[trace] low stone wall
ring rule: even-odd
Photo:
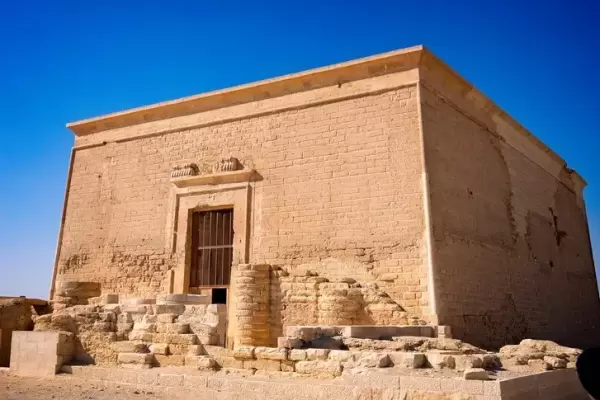
[[[343,376],[329,381],[302,379],[293,380],[282,378],[252,376],[248,377],[225,375],[191,374],[174,370],[164,371],[157,369],[150,370],[132,371],[109,368],[68,366],[62,369],[71,377],[95,382],[100,385],[112,386],[116,383],[135,386],[141,389],[163,388],[167,390],[186,390],[207,398],[223,400],[240,397],[246,400],[280,399],[311,400],[317,399],[374,400],[530,400],[570,400],[587,398],[577,379],[575,371],[571,370],[554,371],[496,381],[466,381],[454,378],[436,377],[384,375],[380,374]]]
[[[10,373],[13,375],[35,377],[46,377],[55,375],[63,365],[71,360],[74,349],[74,334],[65,332],[36,332],[14,331],[12,337],[12,346],[10,364]]]
[[[10,358],[12,333],[15,331],[33,330],[32,311],[32,306],[24,299],[18,299],[0,300],[0,367],[8,367]]]

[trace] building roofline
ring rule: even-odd
[[[162,119],[192,114],[218,108],[222,108],[234,105],[313,89],[334,84],[338,81],[340,83],[366,78],[370,75],[381,75],[391,72],[416,68],[424,47],[420,45],[407,48],[309,70],[204,93],[117,112],[69,123],[65,125],[77,136],[83,136],[110,129],[119,128]]]
[[[250,83],[126,110],[69,123],[65,125],[77,136],[87,136],[98,132],[187,115],[257,101],[348,82],[422,67],[435,64],[449,74],[463,87],[476,95],[484,107],[508,123],[531,141],[557,163],[567,167],[566,161],[485,95],[438,57],[421,45],[420,45],[376,55]],[[585,180],[574,171],[569,170],[571,175],[575,175],[586,186]]]

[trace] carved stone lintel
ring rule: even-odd
[[[229,157],[231,158],[226,158],[222,159],[213,167],[213,171],[214,173],[219,172],[226,172],[240,170],[242,166],[238,159],[233,157]]]
[[[176,178],[190,176],[197,176],[199,171],[197,165],[192,163],[193,164],[186,164],[181,166],[177,166],[172,169],[171,174],[171,178]]]

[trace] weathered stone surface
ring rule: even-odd
[[[188,345],[187,348],[187,354],[190,355],[198,356],[199,355],[206,355],[205,350],[203,345]]]
[[[427,352],[426,355],[428,363],[432,368],[437,369],[445,369],[443,368],[454,369],[455,367],[455,358],[451,355],[435,352]]]
[[[181,304],[157,304],[155,307],[156,313],[157,315],[164,314],[173,314],[180,315],[184,313],[186,309],[185,305]]]
[[[306,360],[311,361],[326,360],[330,351],[331,350],[325,349],[306,349]]]
[[[135,331],[153,333],[157,331],[157,326],[155,323],[135,322],[133,330]]]
[[[170,355],[154,354],[154,358],[155,360],[154,365],[159,367],[178,366],[185,366],[185,355]]]
[[[185,323],[157,323],[156,326],[156,332],[159,333],[185,334],[189,332],[189,324]]]
[[[86,298],[96,297],[100,296],[101,292],[100,284],[96,282],[63,281],[57,281],[55,285],[55,292],[56,296],[67,297],[88,297]]]
[[[279,337],[278,340],[277,347],[282,348],[292,349],[296,348],[300,348],[304,345],[304,341],[302,339],[294,338],[283,337]]]
[[[427,363],[427,359],[425,354],[421,353],[405,352],[391,352],[387,353],[393,365],[402,368],[412,369],[421,368],[425,367]]]
[[[163,314],[159,314],[155,317],[157,317],[157,323],[173,323],[177,317],[179,315],[171,313],[170,313],[167,313]]]
[[[354,361],[355,359],[355,355],[359,355],[359,353],[353,353],[349,351],[341,350],[332,350],[329,352],[328,359],[330,360],[342,362]]]
[[[149,347],[149,351],[154,354],[165,355],[169,354],[169,346],[168,344],[160,343],[152,343]]]
[[[363,353],[355,353],[355,365],[367,368],[385,368],[391,365],[391,361],[389,357],[386,353],[378,353],[372,352],[370,353],[367,352]]]
[[[303,361],[307,359],[307,350],[295,349],[291,349],[288,356],[289,360],[298,361]]]
[[[167,354],[178,355],[185,355],[189,353],[189,346],[191,345],[185,344],[180,344],[170,343],[172,344],[168,344],[169,349],[169,353]]]
[[[34,331],[65,331],[74,333],[77,332],[77,327],[74,318],[67,314],[52,313],[54,314],[47,314],[34,318],[34,324],[35,322]]]
[[[136,341],[151,342],[153,341],[153,334],[148,332],[142,331],[138,331],[134,330],[129,333],[129,337],[128,335],[130,341]]]
[[[288,349],[282,348],[258,347],[254,348],[254,354],[256,359],[263,359],[270,360],[283,361],[287,360]]]
[[[176,344],[180,344],[193,345],[197,344],[197,338],[195,334],[175,334],[161,333],[157,333],[153,335],[153,341],[159,343]]]
[[[200,370],[211,370],[216,367],[216,363],[214,359],[208,356],[204,356],[187,355],[185,358],[185,365],[193,367]]]
[[[143,368],[150,368],[154,361],[154,355],[150,354],[132,353],[119,353],[117,361],[119,365],[135,365],[139,366]]]
[[[453,356],[455,360],[455,369],[462,371],[469,369],[476,369],[483,368],[484,363],[483,362],[483,357],[478,355],[457,355]]]
[[[308,375],[319,378],[328,378],[335,377],[341,375],[342,369],[341,363],[337,361],[298,361],[295,366],[296,372],[302,374]]]
[[[487,371],[485,369],[481,368],[468,368],[464,371],[463,376],[464,380],[487,380],[489,379],[489,375]]]
[[[146,343],[142,343],[133,341],[118,341],[112,343],[112,347],[115,352],[120,353],[148,353],[148,346]]]
[[[567,360],[561,358],[550,356],[544,356],[544,361],[549,364],[552,368],[553,369],[563,369],[567,367]]]
[[[529,359],[526,365],[527,365],[534,370],[539,371],[553,370],[552,369],[552,365],[543,359]]]
[[[266,359],[259,359],[255,360],[243,360],[243,369],[252,369],[266,371],[281,371],[281,361]]]
[[[118,353],[114,350],[111,344],[116,341],[116,333],[112,332],[103,333],[93,332],[83,332],[76,335],[74,358],[79,362],[93,364],[113,364],[117,362],[117,357]]]
[[[256,358],[255,355],[255,347],[247,346],[241,346],[236,348],[235,348],[233,352],[233,356],[235,359],[244,360],[251,360]]]

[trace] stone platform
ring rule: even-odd
[[[239,376],[232,370],[225,370],[215,374],[196,372],[174,368],[157,368],[150,370],[128,370],[90,366],[65,366],[61,375],[111,386],[115,384],[133,385],[141,389],[160,388],[168,391],[186,390],[208,399],[224,399],[241,398],[248,400],[269,398],[273,400],[284,399],[307,400],[311,399],[380,400],[428,400],[549,400],[585,400],[587,396],[579,384],[575,370],[558,370],[523,376],[513,375],[499,376],[497,380],[485,381],[465,381],[439,373],[430,375],[416,374],[408,372],[376,373],[357,375],[345,375],[329,381],[306,379],[289,379],[283,374],[271,374],[247,376]]]

